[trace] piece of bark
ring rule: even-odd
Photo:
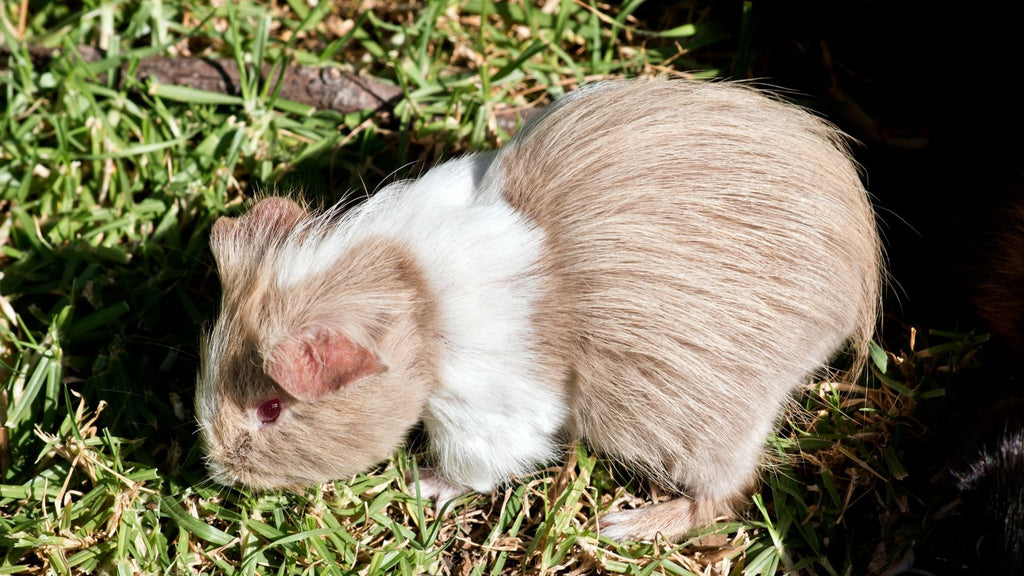
[[[373,78],[361,76],[332,67],[287,66],[282,79],[279,67],[264,65],[260,71],[266,81],[281,82],[279,97],[323,110],[332,110],[342,113],[371,110],[384,115],[390,113],[403,96],[401,88]],[[139,59],[134,71],[134,78],[141,83],[147,80],[162,84],[184,86],[218,93],[236,95],[240,94],[240,73],[235,59],[150,56]],[[520,122],[536,114],[537,109],[507,109],[494,112],[497,126],[509,133],[515,132]],[[41,47],[27,47],[29,55],[35,65],[42,66],[61,54],[59,50]],[[105,57],[101,51],[87,46],[76,47],[77,54],[86,62],[95,62]],[[119,68],[119,82],[123,85],[131,63],[125,62]],[[9,53],[5,49],[0,49],[0,69],[7,68]]]
[[[280,82],[279,97],[325,110],[332,110],[344,113],[366,110],[378,110],[391,109],[403,95],[400,87],[330,67],[287,66],[281,79],[280,68],[263,65],[261,72],[265,80],[269,75],[272,82]],[[204,90],[229,94],[240,94],[240,76],[237,64],[233,59],[218,59],[176,58],[156,56],[140,60],[135,76],[141,80],[147,79],[164,84],[182,85]]]
[[[287,66],[282,79],[279,69],[265,64],[260,71],[266,80],[269,74],[273,82],[281,81],[279,97],[322,109],[346,113],[364,110],[389,111],[402,97],[402,88],[371,78],[363,77],[331,67]],[[182,86],[230,95],[240,95],[240,75],[236,60],[221,58],[209,58],[150,56],[139,59],[134,72],[135,79],[141,82],[148,80],[163,84]],[[30,47],[28,51],[34,63],[40,64],[52,59],[58,52],[48,48]],[[85,62],[94,62],[103,58],[101,51],[88,47],[77,47],[77,52]],[[131,64],[127,62],[120,66],[120,81],[122,85]]]

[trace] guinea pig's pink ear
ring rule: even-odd
[[[259,248],[265,248],[270,242],[282,238],[296,226],[307,213],[292,200],[278,197],[269,197],[260,201],[238,218],[220,217],[212,227],[210,244],[215,257],[221,268],[227,268],[233,259],[242,257],[251,258],[260,256],[262,252]]]
[[[380,374],[388,370],[376,355],[340,333],[326,329],[319,329],[308,333],[302,338],[280,343],[265,360],[265,372],[290,394],[300,400],[307,401],[318,399],[328,393],[366,377]]]

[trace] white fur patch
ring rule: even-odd
[[[451,482],[485,492],[511,476],[531,472],[537,465],[557,455],[556,436],[568,412],[559,382],[540,382],[531,318],[543,287],[535,269],[543,247],[544,233],[511,208],[500,194],[501,179],[491,172],[483,178],[493,159],[493,154],[476,154],[441,164],[416,181],[392,184],[342,218],[310,224],[325,227],[324,233],[310,234],[314,240],[289,244],[277,281],[285,289],[323,271],[362,240],[379,236],[400,242],[415,255],[436,300],[442,339],[441,389],[431,397],[424,421],[438,460],[438,473]]]

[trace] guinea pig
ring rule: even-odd
[[[577,90],[553,103],[496,152],[473,154],[438,165],[416,180],[391,183],[356,208],[312,214],[287,198],[265,198],[239,218],[220,218],[213,227],[211,245],[223,286],[221,310],[203,345],[195,405],[212,479],[262,489],[302,487],[359,473],[388,458],[418,422],[423,422],[433,467],[420,475],[420,494],[443,501],[470,490],[486,492],[561,456],[566,440],[580,440],[670,490],[675,499],[649,507],[606,514],[599,522],[601,533],[615,539],[677,538],[737,509],[757,479],[765,443],[792,394],[846,346],[854,355],[853,372],[863,367],[879,311],[883,264],[874,213],[842,134],[818,117],[746,85],[675,80],[608,81]]]

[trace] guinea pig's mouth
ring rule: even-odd
[[[218,484],[229,487],[237,487],[245,485],[240,476],[228,470],[229,469],[213,458],[207,456],[206,461],[207,470],[211,479]]]
[[[303,492],[307,488],[319,482],[293,477],[272,475],[265,471],[255,471],[249,466],[230,467],[212,458],[208,458],[206,463],[209,476],[215,483],[232,488],[243,488],[256,492],[264,492],[282,490],[297,493]]]

